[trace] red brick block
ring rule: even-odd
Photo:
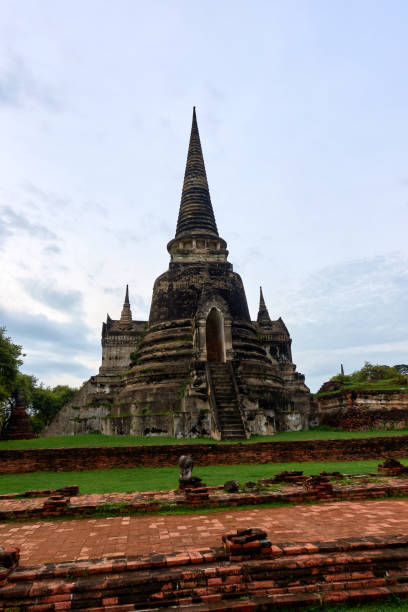
[[[203,602],[216,602],[221,601],[222,597],[222,595],[220,594],[211,594],[209,595],[203,595],[201,598]]]
[[[339,603],[347,601],[349,597],[348,593],[345,591],[333,591],[329,592],[325,592],[323,595],[323,601],[326,603]]]
[[[117,604],[118,602],[118,597],[107,597],[102,600],[102,604],[105,606]]]
[[[255,602],[247,601],[236,601],[228,603],[228,607],[229,609],[235,612],[252,612],[252,611],[257,609],[257,605]]]

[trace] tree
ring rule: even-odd
[[[14,389],[19,370],[19,366],[23,363],[20,357],[22,356],[22,347],[13,343],[10,338],[6,336],[6,327],[0,327],[0,402],[7,401]]]
[[[350,375],[338,374],[330,379],[331,382],[337,382],[341,385],[346,385],[350,388],[350,385],[358,385],[358,383],[374,383],[382,380],[384,384],[403,385],[408,385],[408,380],[407,376],[408,372],[408,366],[402,365],[393,367],[385,365],[376,364],[372,364],[369,362],[365,362],[364,366]]]
[[[31,415],[31,421],[33,429],[37,433],[49,424],[65,403],[66,404],[74,395],[77,390],[65,385],[59,385],[53,388],[49,387],[45,387],[41,384],[33,389],[29,411]]]
[[[6,336],[6,327],[0,327],[0,437],[7,425],[13,405],[15,392],[18,388],[20,372],[19,374],[19,367],[22,363],[21,357],[22,355],[22,347],[13,343],[10,337]]]
[[[393,366],[395,370],[406,376],[408,376],[408,364],[400,364]]]
[[[14,406],[17,391],[23,391],[27,410],[30,415],[33,429],[37,433],[50,423],[52,419],[65,403],[72,398],[77,390],[65,385],[59,385],[53,388],[42,386],[34,376],[23,374],[18,370],[22,363],[22,347],[13,343],[7,335],[5,327],[0,327],[0,437],[4,432]]]

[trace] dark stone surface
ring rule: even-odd
[[[223,488],[224,486],[224,490],[230,493],[234,493],[239,491],[239,482],[236,480],[232,480],[224,483]]]

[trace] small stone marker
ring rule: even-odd
[[[239,491],[239,482],[236,480],[233,480],[225,482],[223,486],[225,491],[229,493],[235,493]]]

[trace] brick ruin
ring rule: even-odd
[[[326,426],[352,431],[363,431],[371,429],[395,430],[408,428],[408,389],[392,390],[337,390],[329,386],[337,384],[329,382],[324,384],[320,391],[331,391],[333,393],[315,398],[316,413],[319,423]]]
[[[275,544],[266,532],[256,527],[249,527],[223,536],[219,546],[191,551],[109,558],[28,566],[19,565],[20,554],[17,547],[0,548],[0,610],[80,610],[122,612],[134,610],[185,610],[189,612],[209,612],[214,609],[238,612],[302,609],[307,606],[321,606],[337,604],[351,605],[369,601],[404,599],[408,598],[408,538],[404,536],[346,538],[336,541],[291,542]]]
[[[30,420],[26,410],[24,393],[21,391],[17,391],[14,395],[14,406],[12,407],[10,416],[5,429],[0,439],[10,440],[25,439],[31,439],[36,437],[31,426]]]
[[[310,406],[310,392],[292,360],[290,335],[282,319],[271,320],[261,291],[257,321],[251,321],[242,280],[228,260],[227,243],[218,233],[209,191],[196,118],[194,109],[191,133],[176,233],[167,246],[170,256],[169,269],[155,280],[149,319],[145,322],[132,320],[127,288],[124,306],[119,321],[108,318],[102,329],[102,363],[98,374],[85,383],[74,399],[62,409],[44,435],[78,433],[96,430],[109,434],[166,435],[181,437],[211,436],[216,439],[246,438],[253,434],[272,434],[277,431],[308,429]]]

